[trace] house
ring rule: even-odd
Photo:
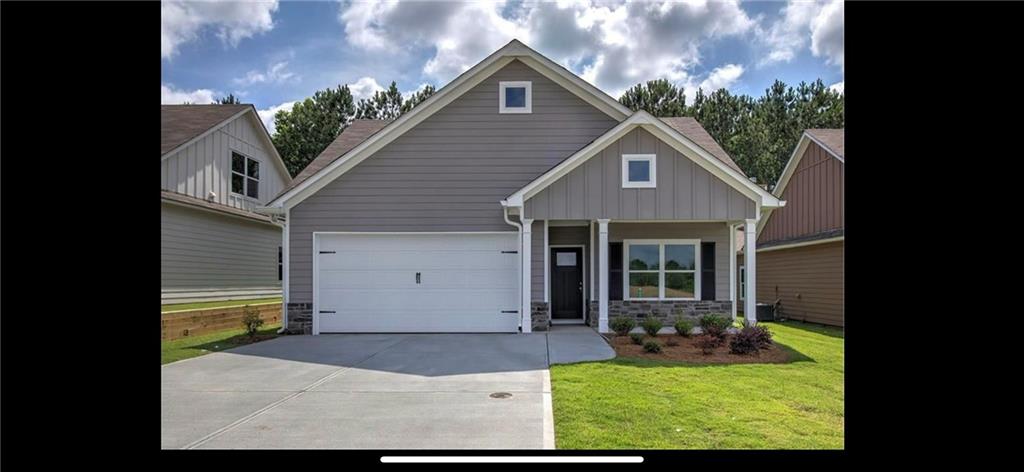
[[[161,111],[161,303],[239,299],[280,296],[282,272],[282,226],[278,218],[256,213],[253,209],[266,203],[291,183],[291,179],[266,130],[252,105],[162,105]]]
[[[844,129],[808,129],[802,135],[774,190],[774,194],[787,202],[785,208],[769,210],[757,227],[757,242],[756,289],[758,302],[772,304],[780,300],[782,315],[788,318],[844,327],[844,238],[845,234]],[[738,257],[741,281],[746,270],[740,253]],[[737,297],[744,299],[742,283]]]
[[[259,211],[285,217],[284,290],[286,323],[290,330],[313,333],[360,332],[529,332],[557,324],[587,324],[607,333],[610,317],[654,315],[664,319],[735,310],[732,249],[734,229],[746,223],[752,234],[762,211],[784,205],[777,197],[752,183],[696,121],[686,118],[659,119],[643,111],[636,112],[515,39],[449,83],[417,107],[392,122],[355,123],[293,183]],[[749,238],[749,265],[755,264],[754,238]]]

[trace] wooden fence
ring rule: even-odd
[[[237,306],[233,307],[216,308],[180,311],[161,314],[161,339],[167,341],[219,331],[243,328],[242,320],[246,306]],[[279,302],[264,304],[248,306],[257,309],[266,326],[281,322],[282,304]]]

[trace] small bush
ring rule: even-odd
[[[624,336],[628,334],[635,326],[635,322],[632,318],[622,317],[614,317],[610,322],[610,327],[616,334],[620,336]]]
[[[263,326],[264,322],[259,316],[259,311],[256,309],[245,305],[243,312],[242,323],[245,329],[246,334],[250,337],[254,337],[259,328]]]
[[[643,334],[639,333],[632,333],[631,335],[630,333],[630,338],[634,344],[639,345],[643,344],[644,336]]]
[[[706,335],[702,335],[697,338],[696,345],[701,350],[704,355],[708,355],[712,354],[714,350],[722,344],[722,340],[718,337]]]
[[[643,344],[644,350],[649,353],[661,353],[662,349],[661,345],[653,340],[649,340]]]
[[[685,337],[691,336],[694,325],[691,321],[684,319],[680,318],[675,321],[674,327],[678,335]]]
[[[730,343],[730,351],[734,354],[744,355],[755,354],[760,350],[768,348],[772,344],[771,335],[766,327],[758,325],[759,326],[747,326],[741,329],[732,339]]]
[[[666,341],[666,346],[673,347],[679,346],[679,342],[674,339],[675,338],[671,338]]]
[[[728,317],[718,314],[711,313],[702,316],[699,321],[702,331],[706,331],[710,328],[713,329],[717,328],[723,331],[731,326],[732,322]]]
[[[656,318],[652,317],[648,317],[644,319],[641,325],[643,329],[648,335],[652,336],[656,336],[663,325],[661,321]]]

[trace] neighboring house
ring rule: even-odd
[[[808,129],[803,134],[773,193],[787,202],[786,207],[768,212],[758,227],[756,275],[757,302],[770,304],[781,300],[782,313],[788,318],[838,326],[844,325],[844,165],[844,129]],[[744,270],[741,253],[738,257],[742,277]]]
[[[607,333],[609,316],[653,314],[664,319],[733,310],[733,236],[735,227],[746,223],[752,233],[761,211],[783,205],[778,198],[752,183],[696,121],[686,118],[659,119],[643,111],[635,112],[555,63],[514,40],[455,79],[417,107],[390,123],[356,121],[284,191],[259,211],[286,217],[285,317],[290,329],[311,332],[528,332],[554,324],[585,323]]]
[[[282,226],[272,218],[252,211],[291,184],[291,179],[267,132],[252,105],[162,105],[161,110],[161,297],[163,303],[268,297],[281,295],[282,252],[281,248]]]

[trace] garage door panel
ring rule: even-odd
[[[317,310],[329,313],[318,314],[320,332],[513,332],[518,330],[520,314],[509,311],[518,311],[519,296],[517,233],[495,234],[388,234],[384,235],[318,234]]]

